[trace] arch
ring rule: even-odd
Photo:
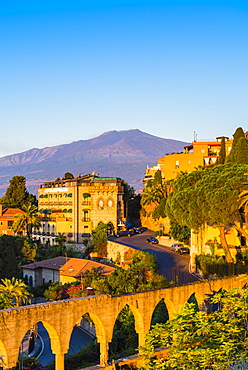
[[[113,224],[111,221],[107,223],[107,230],[106,231],[108,235],[110,234],[114,234],[115,229]]]
[[[201,294],[198,292],[194,292],[191,296],[194,294],[196,300],[198,305],[199,310],[204,311],[206,311],[206,304],[205,299],[206,301],[206,296]],[[189,298],[190,300],[190,297]]]
[[[51,342],[51,348],[53,353],[61,353],[61,342],[58,334],[56,330],[51,324],[46,321],[41,320],[38,322],[41,322],[47,331]]]
[[[153,315],[154,310],[160,301],[163,299],[166,306],[168,312],[169,320],[172,318],[173,314],[176,314],[178,311],[175,306],[173,302],[169,299],[162,295],[155,301],[155,305],[152,313]],[[152,319],[152,314],[151,317]]]
[[[107,338],[105,328],[102,321],[101,320],[96,314],[89,311],[85,312],[80,313],[80,317],[74,321],[73,325],[71,329],[71,333],[70,336],[71,336],[73,329],[76,324],[80,323],[83,315],[87,313],[88,313],[94,324],[95,325],[97,342],[105,342]]]
[[[109,346],[110,354],[116,356],[123,357],[123,355],[127,350],[130,355],[136,353],[138,347],[139,337],[135,324],[136,319],[131,309],[127,303],[117,316],[114,324],[113,329],[112,339]]]
[[[135,321],[135,328],[137,333],[143,332],[145,328],[144,326],[144,322],[143,317],[141,313],[138,308],[128,302],[124,302],[120,307],[120,308],[117,314],[113,319],[113,326],[112,330],[113,332],[114,325],[120,313],[124,308],[127,305],[133,313]]]
[[[151,318],[151,326],[152,326],[158,323],[165,323],[168,319],[169,321],[169,315],[168,310],[163,298],[162,298],[155,307]]]

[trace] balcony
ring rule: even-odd
[[[92,220],[88,217],[85,217],[81,219],[83,220],[81,221],[85,222],[89,222]]]
[[[83,200],[82,205],[87,206],[91,205],[91,202],[89,201],[84,201]]]

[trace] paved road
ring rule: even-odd
[[[119,237],[121,238],[112,237],[111,240],[133,247],[133,248],[142,250],[153,254],[157,257],[158,265],[158,269],[164,273],[166,277],[170,280],[174,280],[173,278],[175,274],[179,275],[180,283],[189,283],[197,280],[198,279],[189,272],[189,256],[180,255],[175,252],[171,251],[169,246],[165,246],[152,244],[148,244],[146,241],[147,238],[155,234],[149,230],[147,230],[141,234],[136,234],[131,237]]]
[[[92,339],[92,337],[87,334],[83,330],[78,327],[75,327],[72,334],[70,342],[70,348],[67,354],[69,355],[73,354],[77,352],[82,348],[86,346]],[[38,361],[44,366],[55,359],[55,355],[51,352],[51,348],[49,335],[44,327],[41,323],[38,323],[38,331],[40,336],[41,336],[44,343],[44,348],[43,352],[39,358]]]

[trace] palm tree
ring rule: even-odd
[[[38,211],[37,206],[30,202],[22,206],[24,213],[20,213],[15,216],[17,218],[14,222],[12,226],[13,231],[16,233],[23,231],[25,232],[29,239],[30,239],[32,231],[32,227],[35,226],[36,228],[40,228],[41,226],[41,221],[40,216],[36,215]]]
[[[58,233],[57,237],[55,238],[55,242],[60,246],[64,246],[65,243],[67,239],[66,235],[63,233]]]
[[[18,307],[22,304],[25,304],[30,303],[30,298],[31,294],[27,291],[27,287],[21,279],[17,279],[13,277],[10,279],[1,279],[0,290],[0,298],[3,302],[6,308],[15,306]]]

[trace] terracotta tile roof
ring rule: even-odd
[[[13,216],[19,213],[24,214],[25,212],[18,208],[8,208],[3,210],[3,215],[6,216],[10,215]]]
[[[102,275],[110,275],[115,269],[116,268],[110,266],[99,263],[94,261],[82,259],[72,258],[61,268],[60,269],[60,275],[75,277],[79,277],[85,273],[86,271],[90,271],[93,267],[102,273]]]
[[[23,214],[26,213],[21,210],[22,209],[16,208],[7,208],[2,211],[2,216],[0,216],[0,219],[3,220],[11,220],[9,219],[13,220],[15,219],[15,215],[19,214]]]
[[[44,268],[54,270],[59,270],[67,261],[68,263],[68,259],[69,258],[65,257],[60,256],[62,257],[57,257],[29,264],[21,266],[22,268],[34,270],[37,268]],[[70,258],[69,259],[70,261]]]

